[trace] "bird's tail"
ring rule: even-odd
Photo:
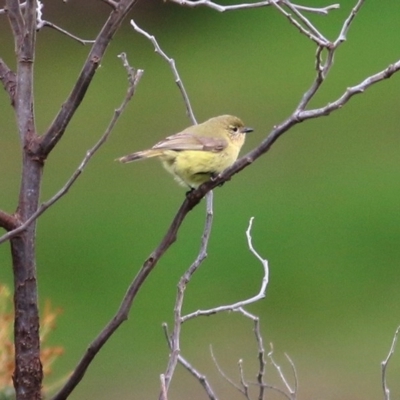
[[[123,163],[127,163],[143,159],[155,157],[162,155],[163,152],[161,150],[153,149],[147,149],[149,150],[145,150],[133,153],[130,154],[116,159],[116,161],[119,161]]]

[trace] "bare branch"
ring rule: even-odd
[[[245,394],[244,389],[233,381],[232,379],[227,376],[220,366],[215,356],[211,344],[210,346],[210,351],[212,359],[218,371],[223,378],[232,386],[240,392],[240,393]]]
[[[286,12],[284,8],[280,6],[279,1],[273,1],[271,4],[275,6],[295,27],[299,29],[299,31],[317,44],[317,45],[325,47],[329,45],[329,41],[324,37],[310,21],[297,10],[295,6],[288,1],[284,1],[284,3],[301,21],[308,29],[302,26],[290,13]]]
[[[293,400],[293,398],[283,390],[275,386],[264,383],[263,386],[266,389],[268,389],[276,392],[280,394],[288,400]],[[259,385],[257,384],[256,384],[257,386]]]
[[[165,376],[166,375],[162,374],[160,376],[161,387],[161,391],[160,400],[168,400],[167,391],[165,380]]]
[[[264,400],[264,389],[266,388],[266,384],[264,382],[264,378],[266,365],[265,354],[265,350],[261,333],[260,326],[260,321],[258,317],[250,313],[243,308],[239,308],[237,311],[242,313],[246,317],[252,320],[254,324],[254,332],[256,339],[258,348],[258,352],[259,368],[257,375],[257,382],[259,386],[259,393],[258,400]]]
[[[244,389],[233,381],[229,376],[227,376],[218,363],[218,362],[213,352],[212,346],[210,346],[210,351],[212,359],[218,371],[223,378],[232,386],[241,393],[246,396],[246,394],[245,389]],[[263,383],[261,388],[260,386],[260,394],[263,393],[264,395],[264,389],[269,389],[274,391],[280,394],[286,398],[288,400],[292,400],[294,399],[281,389],[269,384]],[[253,317],[250,313],[249,319],[253,319],[254,315]],[[259,397],[259,400],[265,398],[263,397]],[[259,386],[259,382],[255,385]]]
[[[344,42],[351,23],[354,19],[364,2],[364,0],[359,0],[355,7],[352,10],[349,16],[344,23],[338,37],[334,43],[330,43],[326,45],[322,43],[317,47],[316,58],[316,69],[317,73],[315,79],[310,88],[303,96],[297,108],[296,112],[303,111],[323,83],[328,73],[333,65],[335,50]],[[327,49],[327,54],[325,63],[322,62],[322,53],[325,46]]]
[[[12,105],[14,108],[15,102],[16,80],[16,75],[7,65],[1,57],[0,59],[0,80],[2,83],[4,88],[8,94]]]
[[[171,2],[176,3],[180,5],[185,6],[192,8],[200,6],[205,6],[220,12],[232,11],[242,9],[246,9],[270,6],[273,1],[269,0],[256,2],[257,3],[244,3],[235,5],[231,5],[223,6],[209,0],[168,0]]]
[[[248,244],[250,250],[262,264],[264,269],[264,275],[259,293],[256,295],[246,300],[243,300],[233,304],[221,306],[206,310],[198,310],[192,313],[186,315],[182,317],[182,323],[190,319],[200,316],[206,316],[225,311],[235,311],[240,308],[244,306],[258,301],[264,298],[266,290],[268,284],[269,270],[268,265],[268,261],[261,258],[261,256],[257,253],[252,244],[252,239],[250,233],[254,217],[252,217],[249,222],[248,228],[246,232]]]
[[[40,361],[39,315],[36,264],[36,248],[35,235],[36,227],[33,223],[27,230],[11,241],[11,249],[14,283],[14,337],[15,363],[13,377],[16,399],[21,400],[36,399],[40,398],[43,370]],[[16,59],[17,63],[16,86],[14,106],[22,154],[21,179],[20,183],[18,204],[15,216],[19,221],[26,221],[37,208],[40,194],[43,164],[37,161],[27,150],[29,143],[37,138],[35,123],[33,83],[34,79],[33,68],[36,38],[36,0],[26,0],[23,16],[21,12],[19,1],[7,0],[6,5],[14,37]]]
[[[105,142],[112,131],[119,117],[134,94],[137,86],[143,73],[143,70],[139,70],[135,71],[128,63],[125,53],[121,53],[119,56],[122,60],[123,64],[127,71],[129,84],[127,93],[120,107],[114,111],[114,115],[107,129],[100,139],[91,150],[88,151],[86,156],[78,169],[70,179],[67,184],[59,193],[62,192],[60,197],[65,194],[69,187],[67,188],[68,183],[73,183],[82,171],[82,169],[101,145]],[[105,332],[101,332],[100,334],[91,345],[62,389],[55,395],[53,399],[56,400],[66,399],[83,377],[86,370],[95,356],[102,346],[112,334],[113,330],[111,328],[109,333]],[[115,329],[123,322],[124,317],[122,317]],[[116,321],[112,321],[109,325],[111,325]]]
[[[140,33],[150,40],[153,45],[155,49],[155,52],[168,62],[169,64],[175,79],[175,82],[181,92],[186,107],[186,111],[188,116],[191,120],[192,124],[197,124],[197,122],[192,109],[188,95],[178,72],[175,64],[175,60],[167,56],[165,52],[162,50],[154,36],[141,29],[132,19],[131,24],[134,29],[139,33]]]
[[[42,19],[42,14],[43,16],[42,10],[44,6],[42,2],[38,0],[37,1],[37,28],[35,29],[39,30],[46,26],[56,30],[65,35],[75,40],[84,45],[88,44],[92,44],[96,42],[93,40],[85,40],[78,37],[72,34],[58,26],[48,21]]]
[[[45,160],[50,152],[59,141],[63,135],[67,126],[81,102],[87,90],[113,36],[121,24],[125,17],[135,4],[137,0],[120,0],[117,9],[112,11],[102,29],[90,51],[82,70],[73,89],[46,133],[36,140],[30,145],[30,151],[40,160]]]
[[[293,390],[295,398],[297,397],[298,389],[298,377],[296,368],[294,363],[290,357],[287,353],[284,353],[292,369],[294,380],[294,388]]]
[[[48,21],[44,20],[40,22],[42,22],[42,27],[49,27],[73,39],[77,41],[81,44],[84,45],[91,44],[95,43],[95,40],[92,40],[82,39],[73,34],[54,24]]]
[[[292,395],[288,395],[285,391],[275,386],[268,384],[264,382],[264,377],[266,369],[265,350],[261,333],[260,326],[260,318],[242,308],[240,308],[233,311],[239,312],[246,317],[250,319],[254,322],[254,331],[258,347],[258,351],[259,369],[257,376],[257,383],[249,383],[259,387],[259,391],[258,400],[264,400],[265,393],[265,389],[269,389],[275,391],[285,397],[289,400],[293,400]],[[287,356],[292,367],[294,371],[295,379],[295,391],[297,394],[297,377],[295,368],[291,359]]]
[[[336,47],[341,43],[345,41],[347,37],[347,34],[351,24],[359,11],[362,5],[364,4],[365,0],[358,0],[357,4],[356,5],[351,11],[349,16],[346,20],[338,37],[335,42],[335,47]]]
[[[75,369],[69,380],[64,387],[52,400],[65,400],[82,378],[93,359],[107,341],[118,328],[128,317],[129,311],[139,290],[162,256],[176,240],[179,228],[188,212],[192,210],[201,200],[200,196],[191,194],[190,199],[188,195],[175,216],[163,239],[159,245],[146,260],[134,279],[131,283],[125,295],[119,308],[114,316],[91,344]]]
[[[234,175],[251,164],[262,155],[268,152],[277,139],[295,125],[309,119],[328,115],[334,111],[341,109],[354,95],[362,93],[371,86],[385,79],[387,79],[400,70],[400,62],[399,60],[382,71],[367,78],[358,85],[348,88],[341,97],[321,108],[305,111],[296,111],[282,123],[274,127],[268,137],[262,141],[260,145],[238,160],[230,167],[217,176],[211,181],[204,183],[197,189],[188,194],[188,198],[190,201],[198,196],[202,196],[210,190],[227,181]]]
[[[309,103],[319,89],[323,82],[333,63],[333,59],[334,49],[331,48],[327,50],[328,52],[327,58],[325,64],[323,64],[322,59],[323,46],[318,46],[316,53],[316,76],[310,88],[304,94],[296,109],[295,113],[303,111]]]
[[[318,30],[302,13],[303,11],[325,15],[330,11],[339,8],[339,4],[333,4],[326,7],[318,8],[301,6],[290,2],[289,0],[271,0],[252,3],[245,3],[223,6],[209,0],[199,0],[195,1],[189,0],[168,0],[170,1],[185,6],[190,7],[205,6],[220,12],[232,11],[234,10],[255,8],[269,6],[273,6],[277,8],[279,12],[283,14],[298,30],[320,46],[329,47],[331,44]],[[283,7],[287,7],[291,12],[287,12]],[[292,13],[300,20],[300,22],[291,14]]]
[[[396,330],[394,335],[390,349],[388,354],[385,360],[381,363],[381,367],[382,375],[381,377],[382,381],[382,386],[384,394],[384,399],[386,400],[390,400],[390,390],[387,384],[387,368],[390,360],[394,353],[398,338],[400,331],[400,325]]]
[[[5,230],[10,231],[14,229],[18,226],[18,221],[15,216],[9,214],[1,210],[0,211],[0,227],[4,228]]]
[[[241,358],[238,362],[239,371],[240,379],[241,384],[243,388],[243,392],[246,399],[249,400],[250,400],[249,391],[249,386],[246,381],[244,377],[243,362],[243,361]]]
[[[354,95],[362,93],[371,86],[376,83],[389,78],[395,73],[400,70],[400,60],[395,63],[390,65],[385,69],[380,72],[370,76],[358,85],[347,88],[343,95],[336,100],[328,104],[324,107],[312,110],[308,110],[300,112],[297,116],[301,121],[312,118],[329,115],[330,113],[339,109],[351,99]]]
[[[280,365],[276,363],[273,357],[273,347],[272,343],[270,343],[270,347],[271,349],[269,353],[267,355],[273,365],[277,371],[281,379],[281,380],[288,391],[290,395],[290,400],[295,400],[297,395],[295,390],[292,389],[285,376]],[[293,367],[293,363],[289,358],[292,367]]]
[[[254,320],[255,326],[254,330],[258,346],[258,352],[259,368],[257,376],[257,381],[260,386],[259,396],[259,400],[263,400],[264,398],[264,377],[266,365],[265,355],[265,351],[263,343],[262,335],[261,335],[259,319],[258,317]]]
[[[223,6],[216,3],[210,0],[169,0],[169,1],[180,5],[185,6],[192,8],[200,6],[204,6],[215,10],[219,12],[233,11],[243,9],[249,9],[263,7],[272,5],[282,0],[271,0],[261,1],[253,3],[245,3],[233,5],[229,5]],[[337,9],[341,6],[338,4],[334,4],[324,7],[319,8],[300,6],[302,5],[292,4],[294,7],[300,11],[304,11],[313,13],[326,15],[330,10]]]
[[[202,374],[196,369],[184,358],[180,355],[179,355],[178,359],[179,363],[193,375],[200,383],[206,392],[207,395],[210,400],[218,400],[218,399],[207,379],[205,375]]]
[[[124,65],[128,72],[129,85],[127,93],[120,107],[114,111],[114,115],[109,124],[109,125],[104,133],[92,148],[87,151],[85,157],[72,175],[62,188],[51,198],[47,201],[41,204],[37,209],[26,221],[4,235],[0,237],[0,244],[12,238],[24,230],[50,207],[66,194],[81,174],[90,160],[98,150],[106,141],[110,135],[121,114],[134,94],[136,87],[142,76],[144,71],[140,69],[136,71],[132,69],[128,69],[126,62],[126,56],[123,52],[120,56],[123,60]]]
[[[210,400],[218,400],[214,392],[205,375],[202,374],[195,368],[180,354],[178,356],[178,362],[196,378],[202,386],[206,392]],[[171,342],[167,324],[163,322],[162,326],[169,348],[172,349],[172,344]],[[165,376],[166,375],[162,374],[163,382],[162,391],[165,387]],[[164,391],[160,394],[163,395]],[[167,391],[164,392],[167,393]]]
[[[325,7],[319,8],[317,8],[305,6],[294,4],[292,2],[292,4],[297,10],[302,11],[310,12],[324,15],[328,14],[331,10],[339,9],[340,8],[340,4],[333,4]]]
[[[182,321],[181,315],[184,297],[184,294],[186,287],[194,273],[197,271],[201,264],[207,256],[207,249],[211,231],[213,216],[213,193],[211,190],[206,197],[207,204],[206,207],[206,217],[205,226],[203,231],[200,249],[196,259],[181,278],[178,284],[178,290],[174,310],[174,328],[170,338],[168,341],[170,346],[170,355],[165,376],[165,383],[167,392],[174,373],[180,352],[180,336]],[[160,400],[162,397],[162,392],[160,395]]]

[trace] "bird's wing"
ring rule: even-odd
[[[202,151],[219,152],[225,149],[228,145],[227,141],[222,138],[217,138],[194,135],[190,133],[179,133],[166,138],[162,141],[153,146],[153,149],[174,150],[178,151],[183,150],[195,150]]]

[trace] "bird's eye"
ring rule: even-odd
[[[232,131],[236,133],[237,131],[238,133],[238,127],[237,126],[233,126],[232,129]]]

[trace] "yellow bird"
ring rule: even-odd
[[[200,124],[191,126],[176,134],[166,138],[149,149],[133,153],[117,159],[123,163],[154,157],[159,157],[165,169],[173,175],[178,183],[191,189],[195,189],[233,164],[238,157],[239,152],[245,141],[245,134],[254,130],[245,126],[239,118],[229,115],[222,115],[208,120]]]

